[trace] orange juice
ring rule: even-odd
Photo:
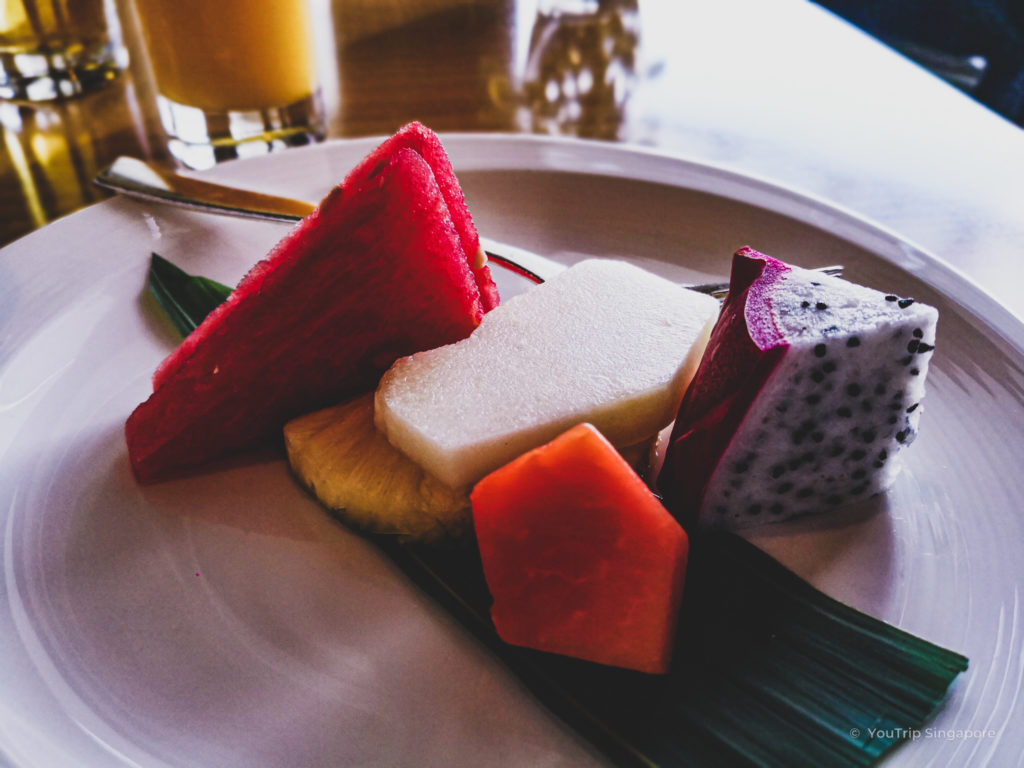
[[[158,91],[171,101],[213,112],[258,110],[289,105],[310,96],[315,87],[314,61],[311,16],[307,0],[134,0],[139,17]]]

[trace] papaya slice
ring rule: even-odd
[[[579,424],[548,443],[525,454],[480,480],[471,494],[474,525],[485,577],[493,599],[491,614],[498,635],[507,643],[654,674],[668,672],[684,583],[688,551],[687,535],[610,443],[590,424]]]

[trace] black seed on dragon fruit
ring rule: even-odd
[[[916,437],[928,364],[934,347],[938,311],[915,300],[884,293],[784,263],[745,247],[734,256],[730,291],[699,368],[680,408],[658,483],[666,504],[684,523],[738,528],[829,511],[886,490],[899,472],[899,453]]]

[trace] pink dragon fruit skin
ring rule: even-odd
[[[735,254],[729,293],[697,373],[681,404],[658,483],[667,505],[683,523],[738,528],[820,513],[875,495],[889,487],[899,471],[900,453],[916,437],[928,364],[934,347],[938,312],[932,307],[787,264],[746,247]]]

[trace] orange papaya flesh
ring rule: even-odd
[[[612,446],[591,424],[581,424],[491,473],[477,484],[471,495],[474,523],[485,578],[493,599],[491,616],[499,637],[511,644],[655,674],[668,672],[689,551],[686,533]]]

